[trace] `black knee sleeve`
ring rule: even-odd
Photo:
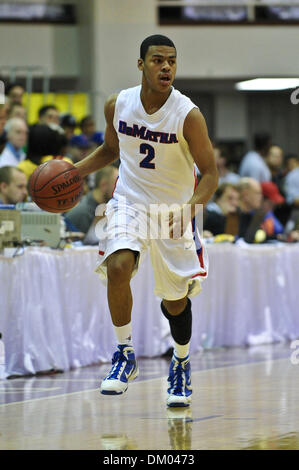
[[[167,310],[161,301],[161,309],[165,317],[169,320],[171,333],[173,338],[175,342],[181,345],[185,345],[189,342],[191,338],[192,328],[192,319],[191,302],[188,297],[186,307],[183,312],[178,315],[171,315]]]

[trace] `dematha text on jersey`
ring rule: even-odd
[[[178,143],[177,135],[174,133],[157,132],[149,130],[144,126],[140,127],[136,124],[133,124],[133,126],[128,126],[126,122],[119,120],[119,126],[118,131],[123,134],[149,141],[153,142],[157,142],[163,144],[167,144]]]

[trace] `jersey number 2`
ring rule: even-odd
[[[142,143],[140,146],[140,152],[141,154],[145,154],[146,156],[140,163],[140,167],[144,168],[155,169],[155,163],[152,162],[152,161],[155,157],[155,152],[154,148],[150,145],[145,143]]]

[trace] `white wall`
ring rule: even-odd
[[[0,66],[12,66],[16,65],[21,66],[38,66],[45,67],[51,76],[68,76],[73,77],[79,75],[78,41],[78,28],[75,26],[30,25],[0,24],[0,37],[1,51]]]

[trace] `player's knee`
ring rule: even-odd
[[[186,307],[187,303],[187,299],[185,296],[185,298],[173,301],[170,301],[163,299],[163,304],[170,315],[178,315],[182,312],[183,312]]]
[[[109,263],[107,266],[107,273],[108,281],[120,284],[129,280],[131,276],[131,271],[129,263],[128,263],[124,261],[116,261]]]
[[[121,253],[119,254],[114,254],[109,257],[107,261],[107,273],[108,281],[114,283],[120,284],[122,283],[129,282],[131,278],[132,273],[134,266],[134,255],[129,253]]]

